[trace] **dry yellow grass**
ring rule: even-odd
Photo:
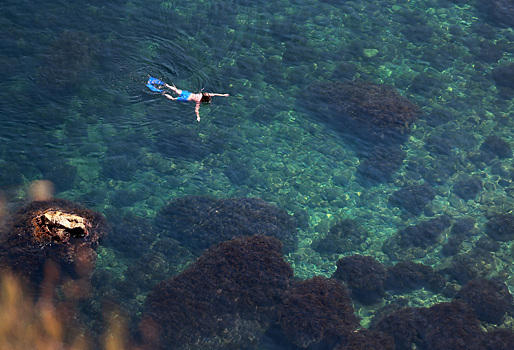
[[[51,297],[42,297],[36,301],[27,293],[18,279],[10,274],[5,274],[1,277],[0,294],[0,350],[57,350],[61,349],[80,350],[89,350],[91,343],[84,334],[71,327],[69,320],[64,320],[57,306],[53,303]],[[112,313],[107,322],[109,326],[103,337],[103,348],[107,350],[120,350],[125,348],[125,327],[122,317]]]

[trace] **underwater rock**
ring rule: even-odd
[[[387,289],[402,293],[410,292],[410,291],[424,287],[436,293],[440,292],[445,287],[446,283],[445,279],[440,275],[434,272],[433,268],[430,266],[410,261],[405,262],[400,262],[387,269],[387,279],[385,284]]]
[[[18,165],[13,161],[0,161],[0,166],[2,170],[0,173],[0,189],[4,189],[12,187],[17,186],[23,183],[22,171]]]
[[[497,214],[490,219],[486,224],[486,233],[492,238],[497,241],[509,241],[514,239],[514,215],[510,214]]]
[[[413,344],[420,344],[423,337],[423,331],[427,325],[427,321],[424,313],[424,309],[409,307],[404,307],[380,318],[376,324],[372,329],[392,336],[397,349],[412,349]]]
[[[221,153],[226,145],[223,144],[225,139],[224,135],[216,135],[212,134],[205,138],[201,137],[196,130],[194,130],[182,127],[183,128],[168,128],[160,133],[156,141],[156,148],[163,156],[171,158],[180,158],[196,160],[201,160],[212,154],[217,154]]]
[[[54,198],[49,200],[31,202],[17,211],[14,215],[7,233],[2,238],[0,253],[0,259],[3,265],[34,283],[39,283],[43,277],[42,273],[45,263],[51,261],[57,264],[62,273],[74,278],[89,273],[96,258],[95,250],[99,243],[99,239],[105,236],[107,228],[105,220],[102,215],[85,208],[79,204],[63,199]]]
[[[486,350],[511,350],[513,346],[514,342],[514,330],[510,329],[497,328],[497,329],[487,332],[485,336],[485,343],[487,347]]]
[[[361,162],[357,169],[357,173],[364,184],[368,184],[375,185],[380,183],[393,181],[393,176],[403,163],[406,153],[398,144],[385,147],[374,147],[370,155]]]
[[[490,275],[497,267],[495,257],[488,251],[479,248],[475,248],[465,253],[458,254],[452,257],[449,263],[446,263],[437,271],[450,281],[455,281],[460,284],[463,285],[469,281],[480,276],[482,277]]]
[[[409,133],[411,125],[417,120],[420,110],[417,106],[404,97],[400,95],[396,89],[390,86],[377,84],[360,80],[345,82],[316,83],[308,87],[304,94],[297,100],[312,111],[315,117],[323,121],[328,127],[337,131],[355,141],[355,137],[359,138],[363,145],[387,145],[400,143],[405,140],[405,135]]]
[[[371,350],[369,349],[378,350],[394,350],[395,348],[394,340],[392,336],[379,331],[364,329],[360,329],[360,330],[349,335],[347,339],[338,344],[333,350]]]
[[[43,57],[43,64],[39,70],[37,80],[39,84],[51,89],[61,89],[66,92],[66,88],[78,86],[84,73],[93,65],[98,48],[97,41],[93,38],[89,37],[85,32],[74,32],[66,30],[54,39],[46,53]]]
[[[480,148],[481,151],[492,154],[492,155],[496,156],[500,159],[513,158],[513,153],[510,144],[506,141],[499,137],[495,135],[491,135],[486,138],[481,145]]]
[[[475,246],[478,248],[488,252],[496,252],[500,250],[501,246],[498,242],[486,236],[482,236],[476,243],[475,241]]]
[[[283,260],[280,241],[272,237],[260,235],[250,237],[238,237],[210,248],[195,262],[180,274],[157,284],[148,295],[146,301],[146,308],[140,324],[143,340],[151,343],[151,348],[166,349],[239,349],[255,346],[268,327],[282,297],[289,285],[289,280],[294,274],[288,263]]]
[[[462,248],[462,244],[465,240],[467,238],[465,234],[461,234],[457,235],[453,235],[449,237],[447,241],[443,246],[441,251],[443,255],[447,257],[457,255]]]
[[[510,0],[480,0],[480,13],[483,14],[491,25],[503,27],[514,27],[514,3]]]
[[[363,304],[368,305],[376,303],[381,301],[385,293],[385,283],[387,276],[385,267],[379,262],[371,256],[354,255],[342,258],[337,261],[337,268],[331,278],[343,281],[350,290],[353,298]]]
[[[436,304],[429,308],[404,308],[394,311],[390,314],[381,318],[373,328],[377,330],[393,336],[397,349],[412,349],[414,344],[417,349],[437,350],[474,349],[484,349],[484,339],[485,333],[481,330],[479,321],[470,307],[459,301],[453,301],[449,303],[442,303]]]
[[[457,195],[464,200],[473,200],[482,189],[482,181],[476,176],[471,177],[466,177],[462,178],[453,184],[453,192]]]
[[[369,233],[354,220],[350,219],[344,219],[331,227],[326,237],[317,242],[313,242],[313,249],[322,254],[341,254],[350,251],[357,250],[362,243],[366,240],[369,235]]]
[[[460,235],[462,234],[468,236],[472,236],[477,234],[476,225],[476,221],[474,218],[470,217],[465,217],[463,218],[457,219],[452,226],[451,230],[451,234],[454,235]]]
[[[444,231],[451,226],[451,220],[447,215],[442,215],[430,220],[421,222],[417,225],[407,227],[398,231],[396,234],[386,240],[383,246],[383,250],[391,260],[398,260],[403,261],[424,257],[426,253],[431,251],[444,240]]]
[[[500,94],[504,96],[509,99],[514,89],[514,63],[505,65],[499,66],[493,69],[491,73],[491,76],[499,90]]]
[[[225,174],[232,184],[238,186],[242,185],[246,183],[250,177],[251,173],[246,164],[236,163],[235,162],[230,164],[224,169],[223,173]]]
[[[452,350],[456,349],[471,350],[484,350],[484,338],[485,334],[481,329],[480,324],[473,311],[470,307],[463,303],[458,301],[453,301],[449,303],[442,303],[436,304],[426,310],[427,325],[423,332],[423,340],[419,348],[433,350]]]
[[[407,186],[393,193],[389,198],[389,203],[394,206],[401,208],[416,216],[420,215],[427,204],[435,198],[435,192],[429,184],[425,183],[421,185],[415,185]]]
[[[359,318],[355,316],[353,306],[347,290],[340,282],[322,277],[317,276],[311,279],[294,284],[285,292],[283,303],[279,308],[278,319],[281,328],[288,339],[301,348],[308,348],[329,347],[335,343],[339,337],[347,337],[359,327]]]
[[[477,278],[470,281],[457,293],[456,298],[462,301],[471,307],[475,312],[478,318],[482,321],[499,325],[501,324],[503,318],[508,311],[512,311],[513,305],[513,298],[504,282],[496,279],[491,280],[483,278]]]
[[[294,217],[290,215],[284,210],[259,198],[218,199],[201,196],[189,196],[175,199],[160,211],[155,220],[155,225],[164,235],[175,239],[189,249],[192,253],[197,254],[216,243],[228,240],[234,237],[247,235],[262,234],[275,237],[283,243],[285,252],[290,252],[295,248],[297,240],[295,233],[297,223]]]

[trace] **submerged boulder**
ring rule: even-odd
[[[268,328],[293,275],[292,269],[282,257],[281,252],[282,245],[276,238],[260,235],[238,237],[210,248],[194,263],[182,273],[156,285],[146,298],[146,310],[140,324],[144,341],[152,345],[152,349],[245,349],[255,346]]]
[[[297,240],[295,233],[297,220],[286,211],[273,204],[268,203],[259,198],[241,198],[219,199],[203,196],[186,196],[175,200],[170,203],[159,212],[155,220],[156,227],[164,235],[178,241],[195,254],[199,254],[204,250],[215,244],[240,236],[259,234],[267,235],[275,237],[283,243],[285,252],[290,252],[295,248]]]

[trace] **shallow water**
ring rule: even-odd
[[[208,0],[199,2],[150,1],[75,2],[49,1],[42,3],[5,0],[0,6],[0,165],[0,188],[12,208],[27,200],[27,188],[34,180],[47,179],[55,183],[56,196],[73,200],[104,214],[113,225],[131,223],[129,238],[111,237],[100,249],[96,269],[109,271],[111,279],[93,299],[118,287],[126,271],[141,266],[144,256],[155,256],[160,237],[148,233],[153,218],[171,200],[189,195],[208,195],[216,198],[257,197],[299,215],[305,223],[298,232],[298,248],[286,256],[298,277],[307,278],[320,274],[330,277],[340,256],[355,254],[371,255],[387,265],[395,263],[382,250],[382,243],[401,229],[444,213],[455,219],[473,216],[481,233],[490,213],[512,210],[511,157],[483,164],[471,161],[485,138],[494,134],[511,144],[513,126],[511,96],[501,92],[490,75],[493,69],[511,62],[513,51],[511,29],[497,26],[482,15],[477,3],[465,5],[449,1],[229,1]],[[406,155],[391,178],[368,183],[359,178],[358,168],[370,151],[362,140],[340,132],[314,115],[299,98],[316,103],[318,95],[304,95],[310,84],[354,79],[390,85],[423,110],[401,146]],[[368,239],[351,252],[322,256],[311,247],[342,219],[354,219],[370,233]],[[196,122],[193,104],[175,103],[145,88],[148,74],[188,90],[230,93],[230,98],[215,97],[213,104],[201,107],[202,122]],[[413,215],[389,204],[389,195],[405,186],[427,182],[435,189],[436,197],[421,215]],[[179,272],[195,257],[186,253],[149,263],[153,274],[161,263],[165,268],[133,288],[124,302],[137,310],[152,284]],[[480,177],[484,188],[467,201],[455,194],[452,185],[466,174]],[[436,268],[446,262],[440,245],[418,260]],[[495,268],[508,276],[511,271],[509,254],[502,254]],[[430,305],[433,295],[416,297],[413,306]]]

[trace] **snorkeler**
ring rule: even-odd
[[[160,92],[167,98],[176,101],[184,101],[182,102],[192,101],[196,102],[195,112],[197,117],[197,121],[200,121],[199,109],[202,102],[209,103],[212,101],[212,96],[217,96],[228,97],[230,94],[208,93],[203,92],[199,93],[194,93],[184,90],[179,89],[174,85],[170,85],[163,82],[155,78],[149,77],[147,85],[151,90],[156,92]],[[166,92],[155,87],[156,84],[160,89],[163,86],[168,88],[178,95],[176,98]]]
[[[180,96],[174,97],[170,95],[163,92],[163,95],[167,98],[173,100],[186,102],[188,101],[192,101],[196,102],[195,111],[197,117],[197,121],[200,121],[199,109],[202,102],[207,103],[212,103],[212,97],[215,96],[228,97],[230,94],[210,93],[203,92],[197,93],[193,93],[186,90],[182,90],[178,89],[175,85],[170,85],[165,83],[164,86],[170,89],[174,92]]]

